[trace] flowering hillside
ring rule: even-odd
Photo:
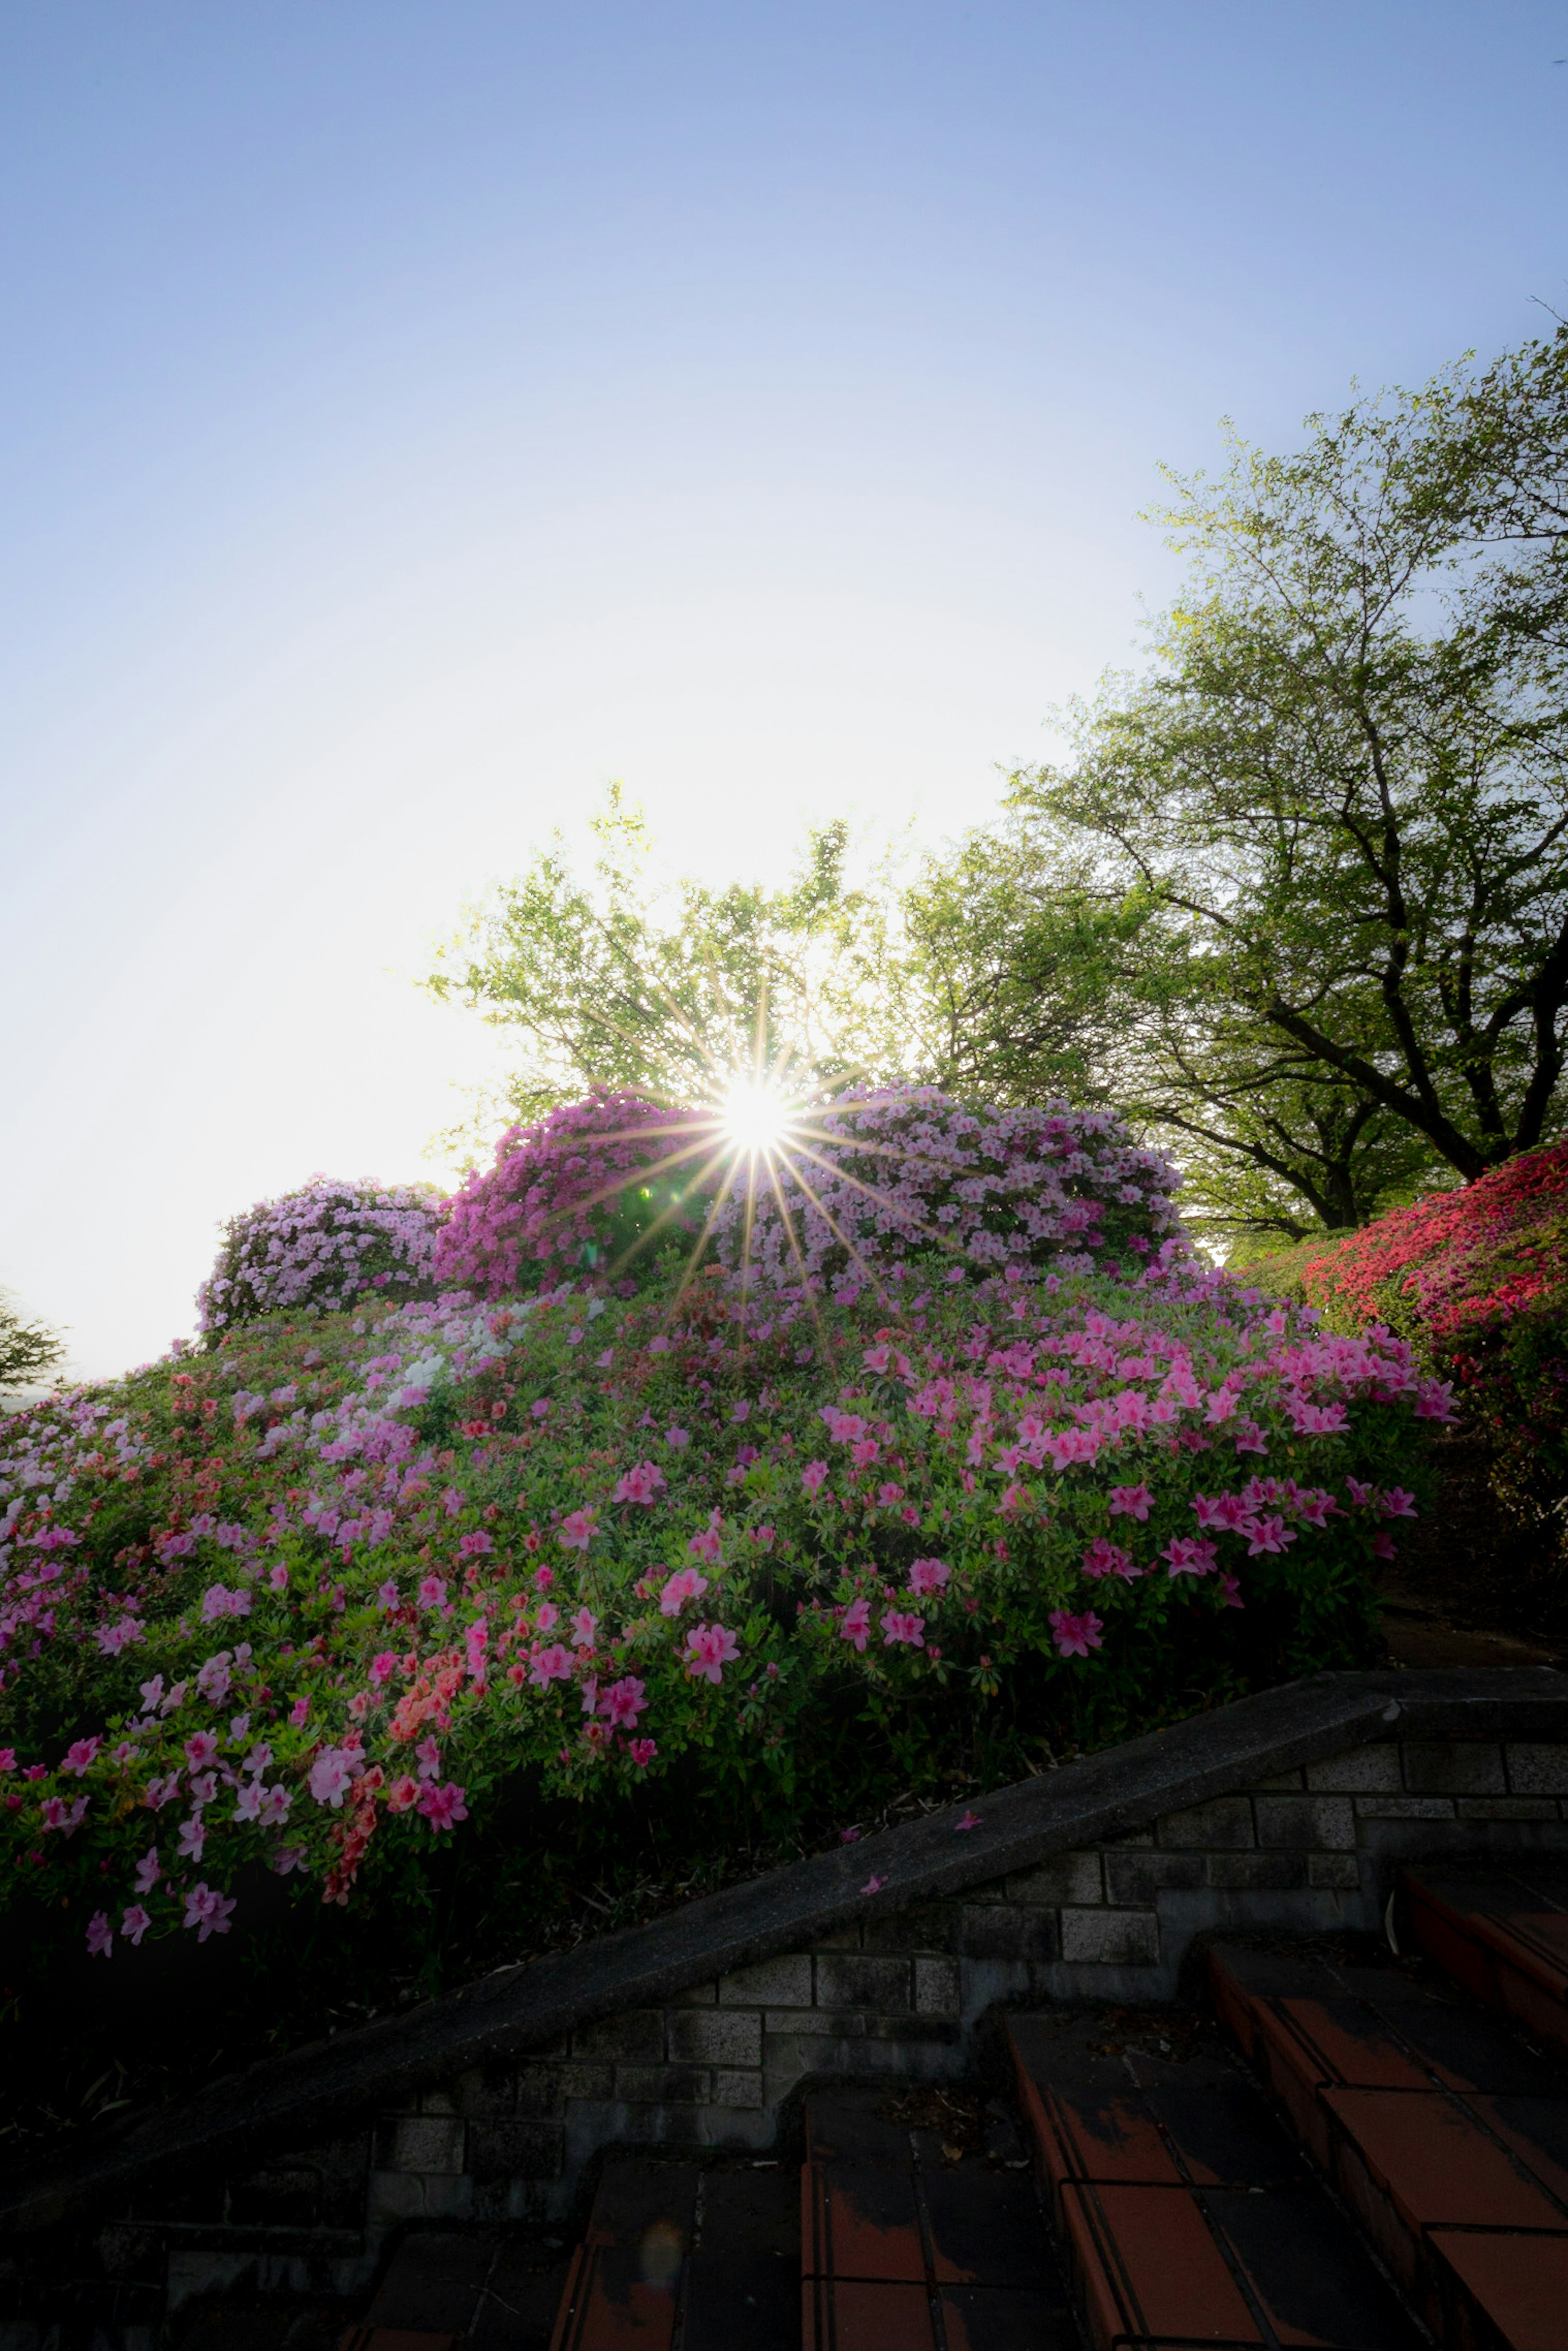
[[[1435,1195],[1384,1217],[1326,1249],[1299,1252],[1302,1292],[1335,1328],[1353,1332],[1379,1321],[1406,1337],[1451,1382],[1467,1417],[1478,1423],[1493,1443],[1503,1492],[1527,1518],[1551,1511],[1568,1489],[1568,1144],[1561,1143],[1511,1159],[1472,1186]]]
[[[465,1900],[486,1909],[503,1952],[524,1948],[566,1886],[612,1885],[659,1855],[846,1835],[892,1799],[1014,1778],[1057,1748],[1121,1736],[1261,1683],[1365,1654],[1371,1567],[1411,1513],[1412,1435],[1448,1405],[1397,1339],[1337,1336],[1192,1264],[1173,1242],[1136,1278],[1011,1271],[959,1289],[905,1270],[837,1300],[740,1291],[719,1270],[624,1299],[567,1287],[501,1306],[456,1291],[425,1302],[248,1324],[212,1351],[17,1415],[0,1431],[0,1788],[5,1899],[30,1918],[27,1967],[47,1969],[60,1944],[124,1970],[165,1936],[204,1946],[284,1907],[367,1908],[415,1951],[453,1943]]]

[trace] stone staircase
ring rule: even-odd
[[[818,2091],[805,2099],[800,2163],[728,2156],[703,2164],[614,2156],[603,2164],[587,2227],[576,2246],[430,2232],[406,2238],[349,2351],[1278,2351],[1560,2350],[1568,2344],[1568,1868],[1522,1860],[1512,1867],[1420,1865],[1405,1873],[1396,1915],[1408,1957],[1377,1951],[1369,1939],[1217,1941],[1205,1959],[1213,2022],[1182,2009],[1041,2010],[1001,2022],[1017,2103],[904,2085]]]

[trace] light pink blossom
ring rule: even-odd
[[[1050,1611],[1049,1620],[1059,1651],[1063,1657],[1073,1656],[1088,1656],[1091,1651],[1102,1647],[1103,1620],[1092,1611],[1077,1614],[1062,1610]]]
[[[688,1635],[685,1646],[687,1676],[704,1678],[716,1685],[721,1681],[723,1666],[734,1660],[740,1651],[738,1642],[733,1632],[720,1625],[699,1624]]]
[[[198,1943],[204,1943],[214,1933],[225,1934],[230,1931],[230,1917],[235,1907],[235,1899],[225,1897],[202,1881],[186,1896],[183,1925],[187,1928],[199,1928]]]

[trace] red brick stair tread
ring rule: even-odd
[[[1437,2262],[1449,2273],[1464,2302],[1484,2310],[1508,2351],[1560,2351],[1568,2335],[1568,2237],[1558,2235],[1542,2237],[1470,2231],[1438,2231],[1429,2240]]]

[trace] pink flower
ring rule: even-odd
[[[443,1607],[446,1601],[446,1585],[444,1579],[434,1574],[428,1574],[421,1580],[418,1589],[418,1596],[421,1606],[426,1609],[434,1609]]]
[[[139,1903],[127,1907],[123,1915],[120,1934],[131,1940],[133,1947],[139,1947],[144,1934],[152,1922],[150,1913]]]
[[[486,1667],[486,1650],[490,1628],[486,1619],[481,1616],[465,1627],[464,1639],[468,1673],[476,1684],[484,1684]]]
[[[1396,1487],[1384,1490],[1378,1507],[1385,1517],[1414,1517],[1417,1516],[1414,1494]]]
[[[182,1824],[177,1850],[179,1857],[199,1862],[202,1857],[206,1831],[200,1813],[194,1813]]]
[[[672,1425],[665,1432],[665,1443],[674,1450],[685,1449],[690,1443],[690,1432],[676,1425]]]
[[[281,1593],[287,1588],[289,1581],[289,1571],[286,1565],[279,1563],[274,1565],[268,1573],[267,1580],[270,1589],[276,1593]]]
[[[954,1824],[956,1833],[971,1831],[982,1824],[981,1819],[970,1811],[966,1811],[965,1814]]]
[[[203,1771],[217,1761],[220,1750],[218,1739],[212,1733],[198,1732],[186,1741],[183,1751],[192,1771]]]
[[[598,1510],[592,1507],[574,1511],[563,1520],[557,1531],[557,1540],[560,1547],[586,1552],[597,1528]]]
[[[941,1560],[932,1558],[916,1560],[911,1566],[908,1580],[909,1588],[916,1594],[924,1596],[943,1593],[950,1581],[950,1570]]]
[[[876,1499],[879,1507],[893,1508],[903,1502],[904,1489],[890,1481],[878,1486]]]
[[[885,1646],[909,1646],[924,1648],[924,1619],[913,1614],[889,1610],[884,1613],[880,1620]]]
[[[546,1601],[538,1609],[536,1618],[537,1629],[543,1634],[553,1630],[559,1621],[559,1613],[553,1603]]]
[[[687,1544],[688,1555],[709,1563],[720,1563],[722,1560],[722,1539],[719,1515],[716,1510],[711,1514],[709,1526],[694,1536]]]
[[[176,1770],[163,1778],[155,1776],[149,1782],[144,1799],[146,1807],[158,1811],[175,1799],[179,1790],[180,1772]]]
[[[136,1865],[133,1889],[140,1895],[151,1891],[163,1875],[157,1848],[154,1844],[141,1859]]]
[[[1111,1515],[1128,1515],[1140,1521],[1146,1521],[1155,1496],[1145,1483],[1133,1486],[1119,1486],[1110,1489],[1109,1508]]]
[[[829,1466],[819,1458],[808,1464],[801,1474],[801,1486],[809,1495],[815,1497],[830,1475]]]
[[[393,1781],[388,1790],[386,1801],[388,1812],[400,1813],[409,1809],[415,1802],[418,1792],[418,1783],[411,1775],[403,1774]]]
[[[465,1802],[465,1790],[455,1782],[449,1782],[441,1787],[428,1786],[416,1808],[436,1832],[448,1832],[458,1823],[469,1817]]]
[[[572,1669],[570,1655],[564,1646],[558,1643],[538,1650],[532,1656],[528,1678],[532,1686],[545,1689],[552,1680],[570,1680]]]
[[[90,1918],[86,1936],[89,1955],[109,1957],[112,1952],[112,1933],[106,1911],[99,1911]]]
[[[1063,1657],[1077,1656],[1087,1657],[1092,1650],[1102,1647],[1103,1621],[1093,1611],[1075,1614],[1062,1610],[1050,1612],[1049,1620],[1059,1651]]]
[[[853,1602],[846,1610],[839,1625],[840,1639],[852,1643],[858,1651],[863,1653],[866,1647],[871,1625],[871,1607],[868,1600],[862,1597]]]
[[[378,1688],[383,1687],[398,1668],[398,1657],[396,1653],[390,1651],[376,1653],[370,1668],[370,1678],[373,1686]]]
[[[220,1584],[213,1584],[204,1595],[201,1609],[201,1620],[205,1623],[229,1617],[244,1617],[251,1613],[252,1603],[249,1593],[243,1591],[231,1591]]]
[[[441,1772],[441,1760],[438,1741],[432,1736],[428,1736],[418,1743],[414,1750],[419,1768],[418,1776],[422,1782],[439,1780]]]
[[[45,1831],[57,1832],[68,1837],[73,1835],[84,1818],[89,1799],[84,1795],[76,1800],[75,1803],[68,1807],[63,1799],[57,1797],[47,1798],[42,1807],[42,1821]]]
[[[1386,1529],[1378,1531],[1374,1539],[1373,1548],[1375,1556],[1385,1561],[1392,1561],[1397,1554],[1397,1547]]]
[[[399,1591],[395,1579],[388,1577],[377,1589],[376,1603],[379,1613],[389,1613],[399,1605]]]
[[[873,1895],[883,1887],[888,1881],[883,1876],[873,1875],[860,1890],[862,1895],[867,1896]]]
[[[616,1501],[650,1506],[655,1501],[658,1492],[665,1489],[667,1482],[663,1472],[651,1461],[644,1460],[637,1464],[618,1480],[612,1498]]]
[[[1299,1540],[1294,1531],[1286,1528],[1281,1517],[1275,1515],[1257,1520],[1247,1531],[1249,1538],[1249,1557],[1266,1553],[1282,1553],[1288,1545]]]
[[[67,1751],[61,1768],[72,1771],[78,1777],[85,1776],[103,1743],[99,1736],[75,1741]]]
[[[671,1617],[677,1615],[687,1601],[698,1599],[708,1588],[708,1581],[693,1566],[676,1572],[670,1576],[663,1587],[660,1599],[661,1614]]]
[[[878,1441],[870,1437],[861,1439],[852,1445],[851,1454],[852,1465],[858,1468],[869,1467],[875,1463],[880,1456],[880,1447]]]
[[[308,1718],[310,1704],[309,1697],[302,1697],[295,1701],[289,1711],[288,1719],[291,1726],[297,1728],[303,1727]]]
[[[214,1933],[225,1934],[230,1930],[229,1920],[235,1905],[233,1899],[225,1897],[203,1882],[186,1896],[183,1925],[187,1928],[199,1928],[198,1941],[203,1944]]]
[[[308,1791],[319,1803],[339,1810],[354,1777],[353,1760],[345,1751],[327,1747],[315,1760],[308,1776]]]
[[[639,1739],[630,1742],[628,1752],[634,1766],[639,1769],[646,1769],[657,1754],[656,1742],[650,1739]]]
[[[646,1708],[645,1685],[642,1679],[628,1676],[613,1683],[599,1698],[598,1710],[607,1720],[612,1729],[632,1729],[635,1728],[639,1715]]]
[[[110,1625],[99,1628],[95,1636],[99,1652],[104,1655],[115,1656],[143,1639],[145,1628],[141,1622],[128,1615]]]
[[[597,1638],[598,1621],[586,1605],[577,1611],[572,1618],[573,1642],[575,1646],[581,1649],[593,1649]]]
[[[735,1634],[721,1625],[700,1624],[688,1635],[685,1648],[687,1676],[706,1678],[716,1685],[722,1681],[722,1666],[734,1660],[740,1651]]]
[[[458,1558],[462,1559],[491,1553],[495,1548],[492,1537],[485,1531],[475,1531],[464,1534],[460,1539],[458,1546]]]
[[[1096,1579],[1113,1573],[1128,1582],[1142,1574],[1125,1550],[1103,1538],[1096,1538],[1086,1549],[1082,1561],[1082,1573]]]
[[[1199,1577],[1207,1575],[1214,1567],[1217,1558],[1216,1545],[1204,1538],[1177,1537],[1166,1546],[1161,1555],[1168,1562],[1167,1575],[1172,1578],[1186,1573]]]
[[[1240,1588],[1237,1577],[1232,1573],[1227,1573],[1222,1577],[1220,1588],[1224,1598],[1224,1604],[1230,1607],[1243,1608],[1245,1604],[1240,1596]]]

